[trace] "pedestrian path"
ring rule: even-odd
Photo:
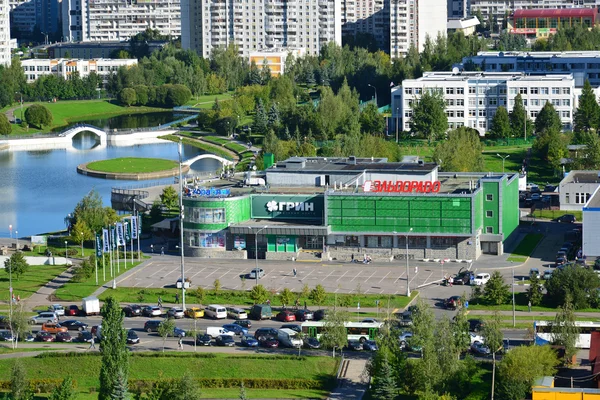
[[[359,359],[343,359],[338,379],[338,387],[330,393],[328,400],[358,400],[362,399],[369,385],[370,378],[366,370],[367,360]]]

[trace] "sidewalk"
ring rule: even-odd
[[[537,316],[549,316],[554,317],[557,312],[549,311],[515,311],[515,316],[529,316],[533,319]],[[502,316],[508,316],[512,317],[514,311],[501,311],[479,310],[469,310],[468,315],[492,315],[496,312]],[[600,310],[597,312],[575,312],[575,317],[579,317],[600,318]]]
[[[338,378],[338,387],[332,391],[327,399],[330,400],[342,400],[353,399],[358,400],[362,399],[368,387],[370,379],[366,371],[367,360],[357,359],[344,359],[341,366],[340,375]]]

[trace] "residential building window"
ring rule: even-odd
[[[405,94],[410,95],[414,94],[413,93],[413,89],[411,88],[406,88],[405,90]]]
[[[556,106],[560,106],[560,99],[551,99],[551,101],[552,105]]]
[[[555,95],[560,94],[560,88],[554,87],[552,89],[552,94]]]
[[[469,94],[476,94],[476,88],[474,87],[469,87]]]
[[[454,100],[452,99],[446,99],[445,101],[447,106],[454,106]]]
[[[504,94],[504,96],[507,92],[507,88],[505,87],[501,87],[499,91],[500,94]]]
[[[565,200],[566,204],[570,204],[570,197],[569,193],[565,193]]]
[[[493,211],[489,210],[487,210],[486,213],[486,218],[493,218]]]
[[[446,94],[449,95],[454,94],[454,88],[446,88]]]
[[[448,110],[446,110],[447,117],[449,118],[453,118],[454,116],[454,111]]]
[[[531,93],[532,94],[536,94],[536,96],[539,92],[539,88],[535,87],[530,89]]]
[[[549,93],[549,89],[547,88],[540,88],[540,94],[543,95],[548,95]]]
[[[474,98],[470,98],[469,101],[469,106],[475,106],[476,104],[476,99]]]
[[[561,117],[564,118],[570,118],[571,115],[570,111],[561,111]]]
[[[516,95],[517,93],[517,88],[513,88],[515,87],[511,88],[510,87],[510,92],[508,92],[512,95]]]
[[[565,106],[570,106],[570,99],[562,99],[562,105]]]
[[[479,110],[478,111],[478,116],[481,117],[485,117],[486,115],[486,111],[484,108],[483,110],[481,109]]]
[[[487,226],[486,229],[486,233],[491,234],[493,234],[493,227],[489,226]]]
[[[489,105],[494,106],[498,105],[497,104],[497,98],[490,98],[489,101]]]
[[[464,88],[456,88],[456,94],[463,95],[464,93]]]
[[[528,92],[528,88],[526,87],[520,87],[519,89],[519,93],[522,94],[527,94]]]
[[[538,114],[538,111],[531,111],[530,113],[530,117],[532,118],[536,118]]]
[[[476,110],[474,109],[469,109],[469,116],[471,117],[475,117],[476,115]]]
[[[456,102],[456,106],[464,106],[464,99],[457,99]]]
[[[456,111],[456,117],[464,118],[464,111],[462,110],[458,110],[460,111]]]
[[[493,201],[493,194],[486,194],[486,201]]]
[[[562,88],[562,94],[567,95],[571,94],[570,93],[570,88]]]
[[[537,99],[531,99],[531,105],[534,106],[538,106],[539,104],[539,100]]]
[[[590,194],[588,193],[575,193],[575,203],[578,204],[585,204],[589,199],[590,198]]]

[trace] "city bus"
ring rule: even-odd
[[[383,323],[375,322],[345,322],[344,325],[346,328],[348,340],[358,340],[362,342],[369,340],[375,340],[378,335]],[[312,337],[319,339],[326,328],[326,321],[307,321],[302,323],[302,332],[305,336]]]
[[[579,335],[576,344],[576,348],[588,349],[590,348],[591,336],[591,332],[600,331],[600,322],[579,321],[575,321],[575,325],[579,331]],[[540,345],[551,344],[553,340],[552,327],[553,321],[534,321],[534,332],[535,344]]]

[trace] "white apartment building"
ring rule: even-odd
[[[446,35],[447,20],[447,4],[446,0],[399,0],[390,2],[390,56],[393,58],[400,58],[405,56],[413,44],[420,52],[422,52],[426,37],[429,36],[433,41],[437,37],[439,33]]]
[[[213,48],[226,47],[231,43],[238,45],[240,55],[248,57],[251,52],[275,48],[304,48],[307,54],[316,55],[324,44],[334,42],[341,45],[341,0],[186,0],[182,0],[181,8],[182,22],[182,48],[193,49],[203,57],[208,58]]]
[[[107,0],[62,0],[62,28],[65,41],[101,42],[108,41],[124,41],[148,28],[158,30],[161,34],[176,37],[181,36],[181,13],[179,0],[155,0],[133,1]]]
[[[502,105],[510,112],[513,108],[516,95],[521,94],[525,108],[530,118],[534,120],[547,101],[552,103],[560,116],[564,129],[571,129],[573,121],[573,113],[576,108],[578,95],[575,89],[574,80],[572,74],[562,74],[530,76],[520,73],[496,72],[492,73],[470,72],[426,72],[421,78],[403,80],[402,85],[391,89],[393,123],[398,125],[398,131],[410,131],[410,120],[412,116],[412,105],[424,91],[440,91],[444,96],[449,129],[466,126],[476,129],[483,136],[489,129],[497,108]]]
[[[349,35],[353,36],[360,33],[367,33],[373,35],[379,48],[384,49],[388,46],[390,30],[389,28],[390,20],[389,8],[390,0],[341,0],[342,21],[341,19],[343,36]]]
[[[11,51],[10,28],[10,8],[8,0],[0,0],[0,65],[6,65],[10,64],[11,60]]]
[[[96,73],[106,81],[109,75],[116,72],[122,66],[129,67],[137,64],[137,59],[92,59],[88,60],[78,59],[29,59],[20,61],[21,63],[28,83],[31,83],[41,76],[54,74],[52,75],[60,76],[66,79],[74,72],[78,72],[80,77],[86,77],[92,72]]]

